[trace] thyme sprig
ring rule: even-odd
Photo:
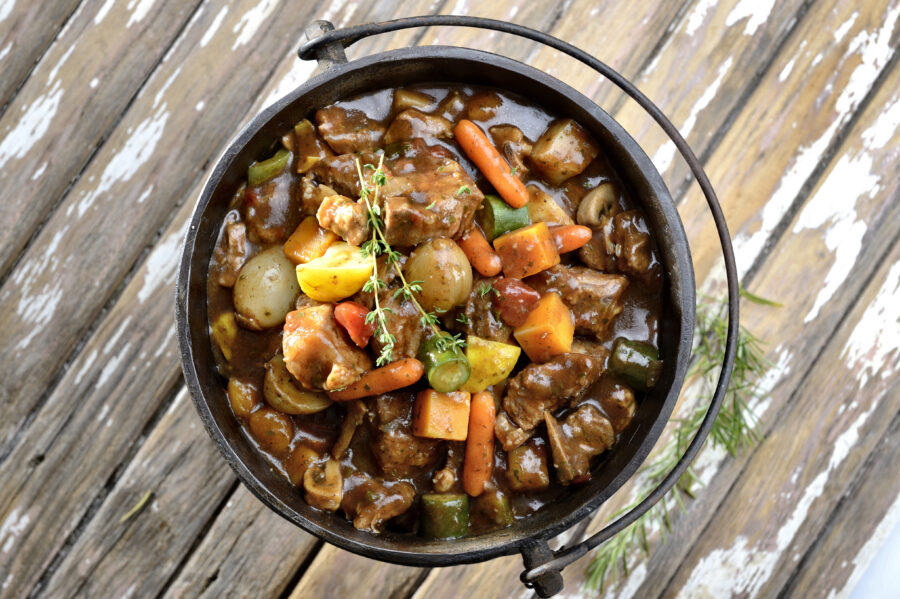
[[[385,313],[392,313],[391,309],[380,305],[379,292],[387,286],[379,276],[377,258],[384,254],[389,265],[394,268],[401,285],[393,294],[394,298],[412,303],[420,315],[420,321],[423,326],[430,329],[437,338],[435,346],[438,351],[450,351],[463,348],[465,343],[460,334],[452,335],[440,329],[437,313],[425,311],[416,295],[421,293],[423,281],[407,281],[402,271],[400,262],[401,254],[392,248],[387,240],[384,232],[385,228],[378,199],[380,190],[386,182],[386,175],[383,168],[384,153],[380,155],[377,167],[370,164],[362,166],[357,158],[356,164],[360,185],[360,198],[367,208],[367,223],[372,232],[370,239],[363,243],[361,250],[364,255],[371,257],[373,267],[371,276],[364,286],[363,291],[372,293],[374,298],[374,309],[367,314],[365,322],[376,325],[374,336],[382,345],[382,350],[376,360],[376,366],[382,366],[392,361],[396,337],[388,330]],[[363,168],[374,171],[368,181],[363,173]]]
[[[676,465],[701,425],[712,396],[711,392],[724,352],[727,334],[727,318],[725,314],[725,302],[704,298],[705,302],[697,310],[695,360],[688,375],[699,378],[700,386],[708,392],[683,417],[674,420],[675,427],[670,441],[642,470],[642,485],[634,501],[610,516],[611,520],[630,510],[642,502]],[[734,368],[722,406],[711,430],[709,441],[713,446],[722,448],[732,456],[752,447],[762,440],[758,421],[749,404],[763,395],[758,382],[772,364],[764,357],[763,342],[740,326]],[[688,468],[679,481],[661,500],[633,524],[597,549],[589,566],[586,585],[589,589],[602,591],[609,576],[612,587],[618,586],[620,574],[628,576],[630,558],[650,557],[649,534],[655,528],[659,530],[662,544],[671,528],[670,516],[674,508],[685,511],[685,497],[693,499],[695,487],[702,484],[692,468]],[[740,295],[752,303],[767,306],[781,305],[742,290]]]

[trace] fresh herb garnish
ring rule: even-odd
[[[460,187],[459,188],[456,193],[456,196],[460,196],[464,194],[468,194],[472,191],[468,185],[464,185]]]
[[[459,323],[466,326],[470,323],[469,319],[464,313],[460,313],[456,318],[455,320]]]
[[[493,293],[499,296],[500,292],[494,288],[493,288],[491,284],[481,283],[477,291],[480,297],[484,297],[491,293]]]
[[[515,176],[518,170],[518,167],[516,166],[510,168],[510,174],[514,176]]]

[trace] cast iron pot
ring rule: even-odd
[[[307,29],[308,42],[299,50],[302,59],[318,59],[325,70],[255,117],[235,138],[214,167],[198,201],[186,239],[177,284],[176,317],[183,370],[196,407],[207,430],[241,481],[274,511],[314,535],[340,547],[368,557],[404,565],[432,567],[477,562],[521,551],[526,568],[521,577],[526,586],[534,586],[541,596],[549,596],[562,589],[561,569],[629,524],[647,510],[672,486],[693,458],[708,433],[720,405],[733,362],[737,323],[736,278],[730,240],[714,193],[694,154],[664,115],[635,88],[607,66],[574,47],[545,34],[508,23],[468,17],[440,16],[404,19],[334,31],[330,23],[319,20]],[[207,319],[207,273],[221,223],[233,195],[253,161],[268,156],[281,135],[315,109],[364,92],[425,82],[464,83],[496,87],[523,95],[560,116],[571,117],[591,131],[634,198],[646,212],[658,243],[667,281],[659,335],[660,351],[665,366],[658,385],[640,404],[620,443],[594,468],[590,482],[568,488],[558,500],[506,529],[453,541],[435,541],[412,535],[386,533],[375,535],[357,530],[342,516],[309,508],[299,492],[275,471],[247,439],[231,411],[214,360]],[[729,283],[729,335],[723,368],[715,396],[701,429],[678,466],[641,505],[586,541],[553,553],[546,541],[571,527],[593,512],[634,474],[658,439],[676,403],[690,359],[694,325],[695,283],[688,243],[674,203],[660,175],[642,149],[607,113],[574,89],[536,69],[504,57],[471,49],[435,46],[409,48],[379,54],[348,63],[342,48],[370,34],[426,25],[460,25],[494,29],[534,39],[569,54],[599,71],[632,96],[662,125],[690,165],[706,195],[720,235]]]

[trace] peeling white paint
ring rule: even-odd
[[[74,386],[80,384],[85,374],[90,371],[98,356],[98,352],[96,349],[92,349],[91,351],[83,360],[74,381]]]
[[[195,104],[195,109],[199,112],[203,110],[205,106],[205,102],[203,101],[198,101],[196,105]]]
[[[232,30],[237,36],[232,46],[232,50],[248,43],[252,40],[266,19],[273,11],[277,5],[277,0],[262,0],[261,2],[246,12],[236,24]]]
[[[765,23],[769,16],[775,4],[775,0],[740,0],[737,4],[727,16],[725,22],[726,26],[730,27],[744,19],[748,19],[743,32],[746,35],[753,35],[761,25]]]
[[[171,233],[152,250],[145,263],[143,284],[137,294],[138,302],[143,303],[162,285],[173,281],[178,260],[178,256],[184,232],[184,228]]]
[[[785,66],[779,74],[778,78],[779,82],[784,82],[790,75],[793,69],[797,57],[793,57]]]
[[[15,5],[15,0],[0,0],[0,22],[4,21],[8,17]]]
[[[14,42],[10,41],[1,51],[0,49],[0,60],[1,60],[7,56],[12,48]]]
[[[896,262],[890,269],[885,281],[872,303],[868,306],[849,337],[842,351],[841,357],[851,371],[855,371],[860,388],[864,387],[872,376],[879,374],[883,380],[900,370],[900,262]]]
[[[850,17],[850,18],[837,28],[835,29],[834,34],[834,39],[835,43],[839,43],[846,35],[850,30],[855,22],[859,14],[858,12],[854,11]]]
[[[152,109],[156,109],[163,100],[166,92],[181,72],[181,66],[179,66],[171,73],[157,92],[154,97]]]
[[[115,2],[115,0],[105,0],[104,4],[100,8],[96,14],[93,20],[94,24],[97,25],[101,23],[105,18],[108,14]]]
[[[682,136],[686,138],[695,126],[700,112],[708,106],[715,97],[726,75],[733,65],[733,56],[729,56],[725,62],[718,69],[716,78],[706,89],[692,107],[690,113],[679,130]],[[667,141],[655,153],[652,160],[660,172],[665,172],[670,167],[675,155],[676,149],[673,142]]]
[[[126,356],[129,346],[125,344],[118,353],[108,358],[99,376],[95,388],[102,388],[112,377],[117,371],[120,365]]]
[[[154,185],[148,185],[137,199],[136,198],[136,203],[140,204],[144,202],[151,194],[154,188]]]
[[[214,18],[208,29],[204,33],[199,43],[200,47],[205,47],[219,29],[228,11],[228,7],[224,5]]]
[[[709,10],[718,3],[716,0],[700,0],[696,4],[691,12],[687,17],[687,20],[685,30],[686,35],[691,36],[695,34],[703,23]]]
[[[121,322],[116,330],[104,344],[104,353],[109,353],[114,350],[118,344],[121,337],[126,332],[131,321],[132,316],[128,316]]]
[[[0,527],[0,541],[2,541],[2,553],[8,554],[14,545],[17,538],[26,528],[30,522],[30,516],[26,513],[20,514],[20,508],[15,508],[8,515]]]
[[[104,403],[96,419],[99,422],[104,420],[107,416],[109,412],[110,408],[108,403]]]
[[[46,133],[58,109],[64,91],[59,81],[55,81],[48,91],[34,100],[31,104],[22,107],[23,114],[17,119],[14,126],[6,131],[0,143],[0,167],[6,166],[10,159],[20,159],[25,156]],[[1,173],[5,170],[0,168]]]
[[[155,1],[156,0],[130,0],[126,7],[132,13],[125,27],[130,28],[135,23],[142,21],[147,15],[151,9]]]
[[[35,171],[31,178],[32,181],[36,181],[40,179],[40,178],[45,172],[48,165],[48,161],[44,161]]]
[[[99,83],[99,79],[95,76],[89,83],[89,87],[92,89],[96,89],[98,87]]]
[[[315,61],[303,61],[299,60],[292,63],[290,69],[278,82],[265,97],[262,103],[257,107],[259,111],[271,105],[291,91],[309,79],[318,65]]]

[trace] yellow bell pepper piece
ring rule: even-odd
[[[514,330],[514,336],[531,360],[540,363],[548,361],[553,357],[571,350],[574,334],[574,322],[571,312],[556,292],[550,292],[542,296],[533,310],[529,314],[524,324]]]
[[[211,335],[214,341],[218,346],[226,360],[230,362],[232,355],[232,346],[236,339],[238,331],[234,313],[231,310],[220,314],[211,325]]]
[[[343,242],[338,242],[331,245],[322,256],[306,263],[297,265],[296,269],[298,281],[303,292],[312,299],[324,302],[335,302],[359,292],[372,274],[373,267],[371,258],[362,254],[360,248]]]
[[[521,353],[521,347],[468,335],[466,342],[466,357],[469,362],[471,370],[470,377],[460,389],[473,393],[483,391],[491,385],[496,384],[506,379],[514,368]]]

